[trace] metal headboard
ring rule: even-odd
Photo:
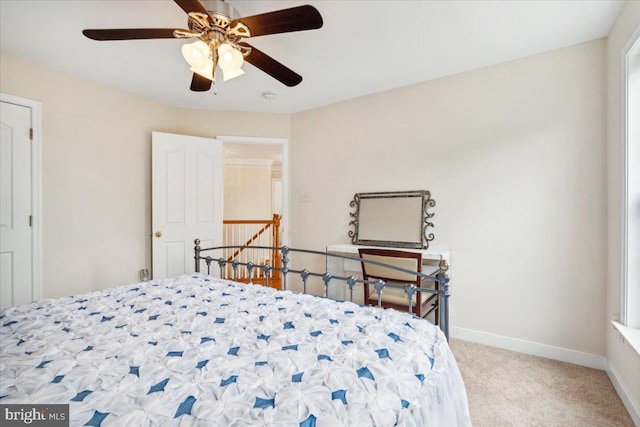
[[[277,267],[266,264],[262,265],[249,262],[244,263],[236,260],[230,261],[224,258],[214,258],[210,256],[202,256],[203,252],[245,248],[245,246],[220,246],[208,248],[200,248],[200,239],[196,239],[194,249],[195,271],[200,272],[201,261],[205,261],[207,268],[207,274],[211,274],[211,266],[214,262],[219,265],[221,277],[226,264],[231,264],[235,280],[237,276],[237,268],[241,266],[247,269],[248,276],[251,280],[254,271],[263,270],[266,282],[265,286],[269,287],[269,277],[271,272],[278,271],[282,273],[282,289],[287,291],[287,278],[289,274],[297,274],[303,281],[303,293],[307,293],[307,282],[309,277],[318,277],[323,279],[325,295],[327,298],[330,281],[335,280],[345,282],[350,289],[350,301],[353,301],[354,287],[358,284],[375,286],[378,296],[378,307],[382,306],[381,293],[385,287],[400,289],[404,289],[408,297],[408,314],[413,314],[412,302],[416,292],[421,292],[439,295],[439,325],[448,341],[449,337],[449,284],[450,278],[448,274],[449,264],[445,259],[440,261],[438,270],[431,275],[406,269],[372,260],[318,251],[285,247],[251,246],[255,249],[277,250],[282,254],[282,267]],[[312,272],[306,269],[298,270],[289,268],[290,255],[294,253],[311,254],[320,256],[347,259],[376,265],[420,277],[425,281],[433,282],[440,285],[433,289],[418,287],[414,284],[403,285],[385,282],[384,280],[364,280],[353,276],[345,277],[333,275],[326,272],[322,273]]]

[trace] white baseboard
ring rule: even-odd
[[[630,415],[635,425],[636,426],[640,426],[640,410],[629,396],[623,384],[619,379],[619,377],[616,372],[612,367],[608,365],[606,371],[617,393]]]
[[[608,367],[607,359],[603,356],[548,345],[479,331],[457,327],[450,327],[450,336],[455,339],[459,339],[518,352],[574,364],[591,368],[607,371]]]

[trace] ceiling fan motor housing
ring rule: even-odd
[[[193,32],[198,34],[198,38],[210,44],[214,50],[221,42],[228,42],[232,44],[246,56],[250,52],[235,45],[241,37],[250,37],[250,30],[243,24],[237,21],[232,29],[230,26],[231,22],[240,17],[236,9],[222,0],[205,0],[201,2],[205,9],[209,12],[209,16],[199,12],[190,12],[188,22],[189,29]]]
[[[239,14],[235,8],[222,0],[202,0],[201,2],[207,11],[212,15],[217,15],[225,17],[230,21],[240,18]]]

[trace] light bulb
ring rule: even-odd
[[[227,62],[228,63],[232,61],[233,60],[233,56],[231,52],[229,51],[225,51],[222,56],[223,62]]]
[[[222,43],[218,48],[218,52],[219,58],[218,63],[223,71],[231,73],[236,73],[240,70],[243,63],[244,59],[243,55],[236,49],[227,43]],[[241,74],[238,74],[228,78],[232,78]]]
[[[201,40],[197,40],[196,42],[188,44],[182,45],[182,52],[183,56],[190,66],[199,69],[205,67],[206,63],[209,58],[209,47],[206,43]]]

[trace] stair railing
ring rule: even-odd
[[[274,214],[271,220],[223,220],[225,246],[243,246],[238,249],[226,251],[224,258],[230,263],[236,261],[245,263],[250,262],[256,265],[268,265],[278,268],[282,267],[282,256],[280,251],[273,249],[267,252],[263,247],[280,247],[282,244],[280,235],[281,215]],[[226,264],[223,277],[245,282],[249,280],[246,269],[242,269],[234,274],[232,264]],[[269,274],[270,279],[279,279],[281,274],[280,270],[272,270]],[[264,269],[256,269],[252,278],[264,278]],[[258,245],[262,249],[254,249]]]

